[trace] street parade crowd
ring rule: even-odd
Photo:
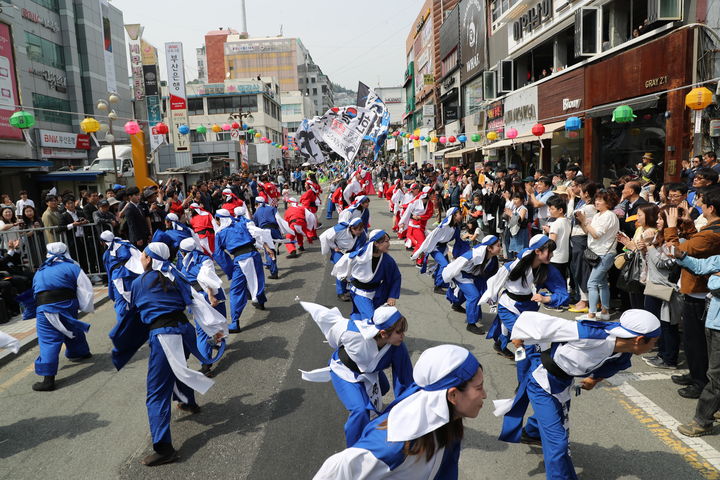
[[[287,171],[244,172],[187,187],[174,178],[159,187],[142,190],[118,185],[102,194],[46,192],[42,216],[24,191],[15,204],[5,195],[0,210],[3,247],[0,269],[6,272],[0,291],[8,311],[36,321],[40,352],[35,364],[36,392],[55,390],[61,346],[70,362],[93,357],[85,335],[91,325],[79,319],[79,312],[93,312],[93,284],[105,282],[118,320],[110,332],[113,365],[121,370],[146,342],[149,346],[146,404],[154,451],[142,460],[149,467],[177,460],[170,432],[171,405],[193,414],[200,411],[194,392],[205,393],[214,384],[214,365],[222,359],[228,339],[241,332],[240,317],[247,304],[264,310],[269,280],[278,279],[278,257],[297,258],[316,240],[332,267],[338,303],[351,302],[353,312],[346,318],[336,306],[300,302],[333,349],[327,365],[300,373],[308,382],[331,382],[346,411],[345,449],[325,460],[315,479],[401,478],[457,478],[464,418],[476,418],[486,397],[483,382],[487,373],[469,350],[452,344],[425,349],[413,366],[404,338],[410,322],[400,310],[402,275],[394,258],[407,254],[421,274],[432,275],[434,294],[446,296],[447,307],[465,319],[466,331],[489,339],[497,353],[515,361],[518,382],[514,398],[494,400],[494,414],[504,418],[499,440],[542,447],[547,479],[577,478],[570,455],[568,419],[571,395],[629,368],[634,355],[656,369],[676,369],[683,360],[690,373],[671,377],[682,397],[698,399],[696,410],[678,430],[685,436],[715,434],[713,424],[720,416],[720,166],[712,151],[684,164],[682,183],[663,183],[650,153],[639,159],[637,169],[602,184],[591,181],[572,162],[547,172],[524,165],[484,165],[479,169],[383,162],[325,164]],[[393,216],[392,230],[374,229],[370,198]],[[27,247],[35,242],[43,247],[35,272],[26,266],[40,250]],[[17,350],[16,339],[0,332],[0,346]],[[200,371],[187,367],[189,354],[200,360]],[[493,320],[487,329],[483,325],[483,312]],[[405,249],[391,249],[395,238]],[[557,316],[566,309],[575,319]]]

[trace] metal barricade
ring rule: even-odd
[[[95,282],[102,281],[106,274],[102,259],[104,248],[99,236],[101,231],[97,224],[89,223],[79,227],[73,227],[69,230],[67,226],[47,227],[24,229],[12,229],[0,232],[0,248],[7,249],[9,242],[19,239],[23,266],[35,272],[45,260],[47,251],[46,245],[55,242],[62,242],[66,244],[70,255]]]

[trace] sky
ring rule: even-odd
[[[246,0],[248,31],[251,37],[277,36],[282,31],[284,37],[298,37],[310,52],[315,62],[332,81],[352,90],[356,89],[358,80],[372,86],[401,86],[405,67],[405,41],[413,22],[424,2],[419,0]],[[161,69],[161,78],[165,80],[164,42],[179,41],[183,44],[187,82],[198,77],[195,49],[203,45],[205,32],[227,26],[241,32],[242,26],[239,0],[113,0],[112,4],[123,12],[125,24],[141,23],[144,27],[143,38],[159,49]]]

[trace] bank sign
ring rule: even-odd
[[[73,133],[44,130],[39,130],[40,144],[43,147],[48,147],[66,149],[75,149],[90,150],[90,136],[85,134],[77,134]]]

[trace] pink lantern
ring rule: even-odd
[[[226,124],[223,124],[221,128],[222,128],[223,131],[227,131],[231,130],[231,126],[229,124],[225,123]]]
[[[236,130],[240,128],[240,124],[236,122],[233,122],[231,125],[232,129],[236,129]]]
[[[141,129],[137,121],[132,120],[125,123],[124,128],[125,132],[129,135],[134,135],[140,132],[142,130]]]
[[[288,150],[288,146],[284,146],[286,145],[282,146],[282,149],[283,151],[287,151]]]
[[[447,142],[448,139],[445,136],[441,136],[439,139],[439,142],[442,144],[448,143]]]
[[[266,142],[267,140],[267,138],[265,137],[263,137],[259,140],[262,142]]]
[[[517,129],[513,128],[509,128],[505,133],[505,136],[509,139],[513,139],[517,138],[518,134],[518,133]]]
[[[455,136],[450,136],[448,139],[449,143],[455,143],[457,139],[456,138]]]

